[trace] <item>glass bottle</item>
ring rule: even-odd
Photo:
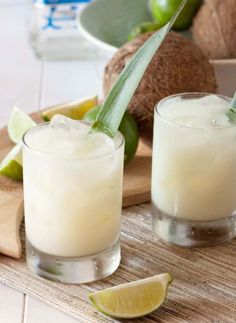
[[[52,60],[81,59],[90,57],[94,55],[94,49],[80,34],[77,25],[77,16],[91,0],[30,0],[30,9],[28,25],[29,31],[29,37],[30,43],[37,57],[41,59]]]

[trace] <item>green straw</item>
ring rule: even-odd
[[[236,91],[234,95],[234,96],[230,104],[230,107],[227,113],[228,118],[229,116],[229,120],[231,123],[235,123],[236,125]]]

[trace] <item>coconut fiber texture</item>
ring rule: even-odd
[[[167,96],[178,93],[191,92],[205,92],[216,93],[217,87],[214,72],[212,67],[203,53],[192,41],[175,32],[168,33],[168,35],[157,54],[154,57],[146,71],[129,105],[128,109],[138,122],[139,129],[140,133],[147,143],[151,143],[152,139],[153,119],[155,105],[162,99]],[[139,36],[134,40],[126,44],[120,48],[108,63],[105,69],[103,86],[105,95],[106,95],[127,63],[133,55],[151,35],[153,33],[148,33]]]
[[[208,0],[201,8],[196,16],[194,20],[193,27],[193,39],[196,44],[200,47],[207,57],[214,59],[232,58],[236,58],[236,0]]]

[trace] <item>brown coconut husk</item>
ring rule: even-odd
[[[192,41],[175,32],[170,32],[166,39],[148,67],[128,107],[129,112],[134,116],[137,121],[140,133],[144,137],[145,141],[151,143],[152,137],[154,108],[157,103],[165,97],[174,94],[188,92],[205,92],[216,93],[217,87],[214,72],[212,67],[203,53]],[[105,69],[103,84],[105,96],[107,94],[123,69],[132,56],[151,35],[151,33],[141,35],[131,42],[127,43],[121,48],[117,52],[108,63]]]
[[[236,0],[207,0],[202,6],[194,20],[192,29],[194,42],[199,46],[208,58],[213,59],[236,58]]]

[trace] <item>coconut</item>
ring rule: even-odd
[[[195,18],[193,24],[193,40],[202,50],[209,58],[214,59],[232,58],[236,58],[236,0],[208,0],[201,8]]]
[[[190,40],[175,32],[169,33],[157,54],[154,57],[147,69],[129,105],[128,110],[134,117],[138,124],[140,135],[144,138],[146,142],[151,143],[153,124],[154,106],[162,99],[173,94],[188,92],[204,92],[215,93],[217,88],[213,69],[208,60],[199,48]],[[139,35],[135,40],[126,44],[116,52],[105,68],[103,84],[105,96],[106,95],[127,63],[133,55],[153,33]]]

